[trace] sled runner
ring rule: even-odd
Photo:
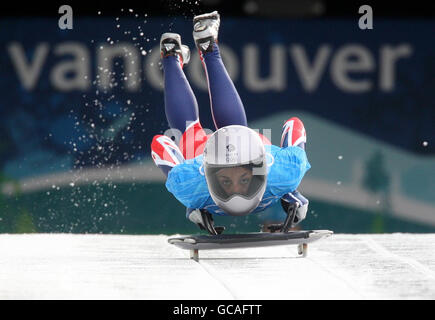
[[[199,258],[199,250],[226,249],[247,248],[286,245],[298,245],[298,254],[304,257],[307,255],[308,243],[310,243],[332,235],[334,232],[327,230],[310,230],[308,231],[294,231],[271,233],[260,233],[230,234],[206,235],[194,235],[169,238],[168,242],[182,249],[190,250],[191,258],[198,262]]]

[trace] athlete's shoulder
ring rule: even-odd
[[[167,184],[171,184],[172,182],[181,183],[189,183],[190,180],[199,178],[204,175],[202,165],[202,155],[195,158],[186,160],[184,162],[177,165],[172,168],[168,175]]]
[[[309,170],[311,166],[306,156],[305,150],[299,147],[290,146],[281,148],[279,147],[272,148],[272,163],[269,162],[268,165],[270,168],[268,176],[268,188],[273,195],[281,195],[295,190],[301,181],[305,173]]]
[[[209,196],[207,185],[203,171],[202,164],[202,159],[190,159],[174,167],[169,173],[165,184],[167,189],[185,206],[191,208],[199,208],[202,206]]]
[[[307,164],[308,162],[307,156],[305,150],[299,147],[294,146],[284,147],[279,147],[274,145],[270,145],[266,147],[267,162],[269,167],[273,168],[273,165],[277,165],[286,167],[291,166],[297,165],[298,163],[303,164]]]
[[[308,161],[307,156],[307,155],[304,149],[297,146],[280,147],[274,146],[273,147],[275,148],[271,148],[271,153],[276,157],[278,157],[289,160],[290,159],[294,161],[304,162]]]

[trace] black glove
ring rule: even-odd
[[[295,191],[288,193],[281,198],[281,203],[282,207],[287,214],[289,211],[289,206],[298,204],[297,205],[296,213],[293,221],[293,225],[295,225],[299,223],[306,218],[306,215],[308,208],[309,201],[302,194],[296,190]]]
[[[295,191],[284,195],[281,199],[281,204],[287,216],[284,222],[280,224],[273,224],[268,226],[269,231],[272,232],[280,231],[281,232],[286,232],[292,227],[296,225],[305,219],[308,208],[309,201],[297,191]]]
[[[201,230],[206,230],[209,234],[213,235],[217,235],[222,233],[225,229],[225,227],[223,226],[214,226],[214,221],[212,216],[207,210],[203,209],[193,209],[187,208],[186,211],[186,215],[188,219],[197,225],[198,225]]]

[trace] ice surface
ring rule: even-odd
[[[162,235],[155,236],[51,234],[38,234],[18,235],[2,234],[0,238],[0,299],[178,299],[197,300],[220,299],[370,299],[435,299],[435,234],[397,234],[361,235],[337,234],[309,245],[307,258],[298,257],[296,246],[287,246],[241,249],[201,251],[199,264],[189,258],[189,251],[180,249],[167,243],[168,236]]]

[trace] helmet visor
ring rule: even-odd
[[[235,166],[209,166],[205,167],[205,173],[210,193],[222,201],[226,202],[235,196],[239,196],[247,200],[253,199],[258,192],[266,182],[266,177],[265,166],[262,164],[250,164]]]

